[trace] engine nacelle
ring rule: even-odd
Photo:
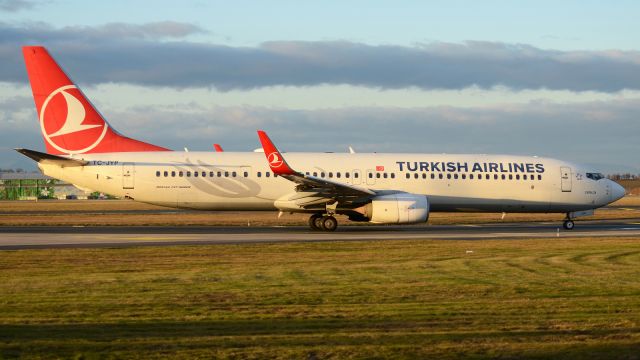
[[[429,204],[426,196],[407,193],[396,193],[398,194],[383,195],[373,198],[371,202],[363,207],[363,215],[367,217],[371,223],[390,224],[403,224],[427,222],[429,214]]]

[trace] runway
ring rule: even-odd
[[[428,225],[400,226],[342,226],[334,233],[315,232],[305,227],[117,227],[0,227],[0,250],[51,248],[108,247],[154,246],[233,244],[291,242],[364,241],[399,240],[475,240],[498,239],[562,238],[571,237],[636,237],[640,239],[640,219],[625,220],[577,221],[575,230],[569,231],[563,230],[559,222],[527,223],[501,223],[470,225]]]

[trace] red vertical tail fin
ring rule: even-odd
[[[37,111],[41,130],[48,154],[68,154],[122,152],[163,151],[170,151],[164,148],[126,137],[121,135],[110,126],[77,86],[70,79],[50,55],[44,47],[36,46],[27,46],[22,49]]]

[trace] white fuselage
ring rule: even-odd
[[[586,176],[586,171],[574,164],[548,158],[496,155],[397,154],[285,153],[288,164],[297,171],[381,192],[402,192],[427,195],[431,211],[555,212],[572,212],[598,208],[616,200],[620,195],[619,185],[607,179],[595,180]],[[39,164],[45,174],[80,186],[120,197],[129,197],[142,202],[172,207],[208,210],[270,210],[305,211],[286,206],[296,194],[294,183],[281,177],[273,177],[263,153],[205,152],[143,152],[139,153],[114,153],[77,155],[73,158],[89,161],[86,166],[69,167],[47,164]]]

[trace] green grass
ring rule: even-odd
[[[0,251],[0,358],[235,358],[239,359],[288,358],[298,359],[351,358],[608,358],[637,359],[640,352],[640,241],[633,239],[552,239],[546,240],[454,241],[405,241],[195,246],[152,248]]]

